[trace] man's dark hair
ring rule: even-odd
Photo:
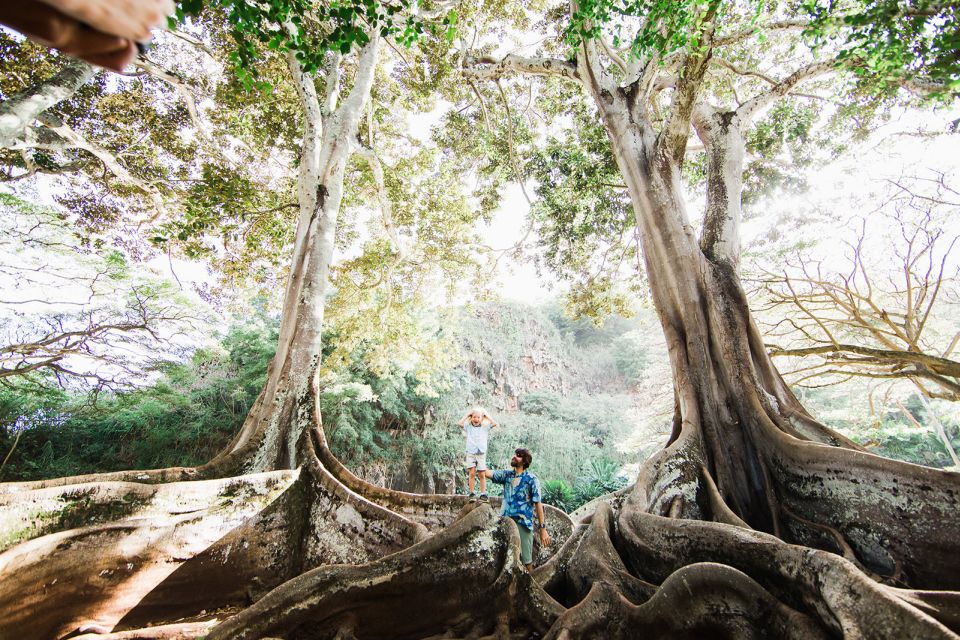
[[[531,466],[533,458],[529,450],[525,448],[519,448],[515,450],[515,454],[522,459],[523,463],[524,469],[527,469]]]

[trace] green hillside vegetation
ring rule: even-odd
[[[461,471],[462,435],[455,423],[471,405],[482,404],[498,417],[500,428],[492,434],[488,458],[492,466],[505,466],[514,447],[526,446],[536,453],[535,472],[549,486],[575,488],[578,501],[565,500],[563,506],[573,508],[608,486],[623,486],[627,481],[615,475],[626,459],[616,446],[633,427],[628,412],[633,402],[623,378],[607,367],[614,359],[609,345],[598,340],[604,330],[580,327],[579,333],[551,320],[562,317],[553,310],[497,305],[498,325],[488,325],[478,316],[464,313],[458,331],[464,361],[451,363],[427,388],[411,371],[395,370],[379,376],[364,364],[364,345],[354,351],[349,365],[329,374],[322,398],[324,424],[334,452],[359,474],[401,489],[443,492],[462,491],[465,477]],[[198,350],[189,362],[166,364],[153,384],[125,392],[103,393],[93,403],[89,396],[56,388],[17,385],[0,388],[0,449],[8,458],[0,473],[2,480],[24,480],[113,470],[201,464],[222,448],[239,428],[264,381],[276,340],[277,322],[262,315],[251,322],[233,327],[217,347]],[[503,399],[484,372],[500,372],[517,389],[528,384],[518,363],[532,340],[551,364],[550,374],[566,390],[536,389],[521,393],[517,410],[503,411]],[[474,363],[475,374],[467,373],[466,360]]]
[[[329,374],[322,398],[324,424],[334,452],[359,475],[398,489],[444,493],[465,491],[465,474],[460,470],[463,436],[454,423],[475,403],[486,407],[501,423],[491,436],[488,460],[492,468],[505,467],[514,448],[524,445],[535,453],[534,471],[542,481],[545,501],[570,511],[597,496],[624,487],[628,481],[621,469],[649,452],[630,450],[623,442],[650,418],[634,410],[638,383],[644,380],[652,340],[635,320],[612,317],[600,327],[587,320],[570,320],[556,306],[489,305],[461,313],[456,331],[462,358],[432,377],[428,387],[412,371],[396,370],[379,376],[364,364],[364,345],[351,354],[351,364]],[[89,396],[52,387],[9,385],[0,388],[0,450],[7,459],[0,471],[0,480],[25,480],[114,470],[202,464],[228,443],[243,421],[263,383],[276,342],[277,322],[261,314],[248,323],[234,326],[216,347],[198,350],[188,362],[166,364],[153,384],[125,392],[103,393],[93,402]],[[882,455],[930,466],[947,467],[951,460],[932,428],[920,427],[897,409],[872,417],[860,413],[847,392],[825,389],[802,391],[805,404],[841,431]],[[561,388],[528,388],[545,382],[520,366],[533,348],[544,361],[546,381]],[[955,447],[960,448],[960,423],[949,416],[940,416]],[[921,425],[929,424],[923,406],[915,399],[903,405]],[[505,393],[518,395],[518,406],[504,411]]]
[[[908,396],[902,403],[902,409],[895,404],[882,406],[871,415],[865,401],[868,391],[865,387],[848,384],[842,386],[796,390],[804,403],[814,414],[861,445],[882,456],[933,467],[950,468],[953,462],[933,426],[933,419],[916,394]],[[937,417],[943,425],[947,437],[955,451],[960,450],[960,420],[956,409],[948,402],[930,403],[939,409]]]
[[[64,391],[54,386],[16,385],[0,386],[0,449],[8,458],[0,473],[2,480],[27,480],[104,471],[202,464],[216,454],[233,436],[259,392],[276,344],[276,324],[263,319],[231,329],[217,348],[198,350],[186,364],[168,363],[153,384],[125,392],[103,393],[96,397]]]

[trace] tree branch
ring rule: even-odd
[[[899,350],[886,350],[845,343],[838,344],[799,348],[783,348],[767,344],[771,357],[785,356],[802,357],[812,355],[818,355],[841,356],[845,353],[850,353],[868,356],[882,362],[882,366],[893,365],[905,366],[909,364],[925,366],[935,373],[948,376],[960,378],[960,362],[921,353]]]
[[[758,111],[766,107],[775,100],[784,96],[800,83],[817,76],[830,72],[836,68],[836,62],[834,58],[810,64],[796,71],[781,81],[775,83],[769,91],[758,95],[742,104],[736,112],[743,122],[749,122]]]
[[[92,66],[78,60],[73,60],[51,78],[15,94],[0,104],[0,148],[11,148],[15,141],[23,136],[30,124],[42,113],[56,104],[70,97],[96,73]]]
[[[481,79],[494,79],[502,77],[509,73],[517,73],[527,75],[554,76],[564,77],[577,82],[582,82],[576,64],[564,60],[549,58],[530,58],[510,54],[499,60],[489,56],[482,56],[478,57],[466,56],[464,62],[464,72]]]
[[[658,153],[677,166],[683,161],[687,141],[690,133],[691,119],[701,86],[712,55],[712,38],[715,27],[716,14],[719,3],[714,0],[708,7],[701,20],[700,42],[698,48],[686,56],[674,94],[669,118],[658,137]]]
[[[722,47],[737,43],[761,31],[785,30],[800,31],[806,28],[810,24],[808,20],[800,19],[785,20],[775,21],[755,26],[733,33],[720,35],[715,37],[713,43],[715,47]]]
[[[754,70],[741,67],[725,59],[715,56],[711,60],[712,64],[719,66],[741,76],[749,76],[756,77],[766,82],[771,85],[777,85],[778,81],[774,78],[766,74]]]
[[[144,192],[149,196],[154,208],[155,212],[146,222],[150,222],[167,213],[167,209],[159,190],[153,185],[144,181],[130,173],[119,161],[113,153],[87,140],[59,119],[49,115],[42,115],[38,118],[41,123],[74,147],[89,152],[103,163],[106,169],[123,182]]]
[[[394,251],[401,260],[406,259],[407,251],[399,236],[392,213],[392,205],[387,192],[382,164],[374,149],[364,146],[359,146],[358,154],[365,158],[373,174],[378,193],[378,197],[380,201],[383,225]]]

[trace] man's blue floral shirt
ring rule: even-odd
[[[541,492],[539,482],[535,475],[527,471],[517,475],[513,469],[493,471],[492,482],[503,485],[504,489],[501,514],[512,518],[529,530],[534,530],[534,509],[533,504],[541,502]],[[512,481],[517,478],[516,484]]]

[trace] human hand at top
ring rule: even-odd
[[[173,12],[172,0],[117,0],[8,0],[0,4],[0,22],[43,44],[96,65],[120,72],[137,54],[137,42],[147,42],[150,37],[150,28],[161,24],[167,12]],[[106,31],[99,25],[105,25],[113,31]]]
[[[172,0],[39,0],[63,14],[87,25],[93,29],[103,33],[146,44],[150,40],[152,29],[162,26],[167,16],[173,14],[175,7]]]

